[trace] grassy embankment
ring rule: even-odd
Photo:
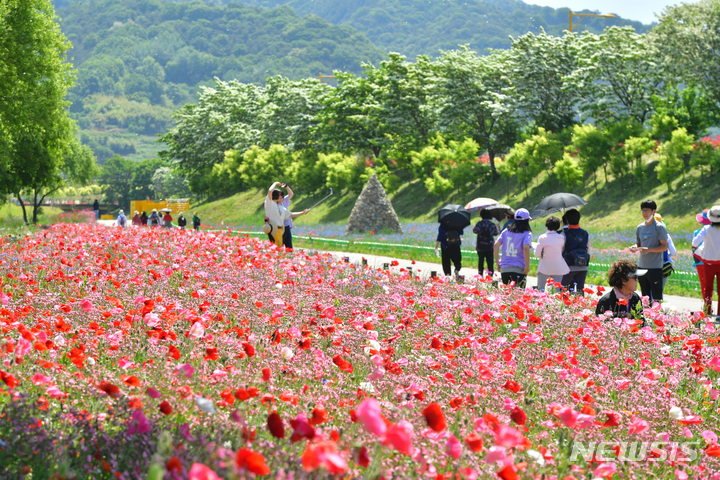
[[[24,225],[22,207],[9,203],[0,206],[0,231],[7,230],[16,230],[20,229],[33,228]],[[38,219],[38,224],[50,224],[55,223],[57,217],[63,210],[53,207],[43,207],[40,215]],[[32,221],[32,206],[26,206],[26,211],[29,221]]]
[[[615,179],[609,173],[607,182],[602,171],[597,174],[597,189],[592,177],[586,178],[585,185],[571,190],[587,200],[589,204],[581,208],[583,217],[581,224],[592,232],[613,232],[632,231],[641,220],[639,203],[649,197],[656,201],[670,231],[693,231],[698,225],[694,217],[701,209],[720,203],[720,184],[705,174],[695,171],[679,176],[671,184],[671,189],[657,180],[655,169],[658,159],[650,157],[646,162],[648,177],[643,186],[629,178]],[[526,188],[515,181],[498,180],[481,186],[467,193],[454,192],[446,198],[439,198],[429,194],[420,180],[410,180],[389,197],[402,223],[435,223],[437,210],[446,203],[466,203],[475,197],[489,197],[517,208],[523,207],[531,209],[544,197],[555,192],[566,191],[565,187],[554,181],[545,172]],[[227,226],[259,230],[264,215],[262,202],[266,191],[257,189],[240,193],[227,198],[194,206],[206,225],[220,226],[222,221]],[[313,210],[298,221],[305,225],[332,224],[342,227],[346,223],[358,195],[336,192],[335,196]],[[350,245],[343,249],[351,252],[380,254],[421,261],[438,262],[437,258],[430,252],[414,251],[400,248],[377,250],[366,246]],[[301,192],[296,192],[297,196],[292,208],[297,211],[309,207],[322,197],[304,197]],[[699,292],[692,289],[668,285],[667,293],[699,297]],[[626,246],[601,241],[592,243],[595,248],[622,248]],[[533,231],[544,232],[544,218],[532,222]],[[678,240],[675,244],[679,250],[687,250],[691,247],[686,240]],[[606,282],[603,275],[595,275],[588,280],[600,285]],[[301,241],[296,243],[301,247],[318,246]]]

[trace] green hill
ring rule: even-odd
[[[83,140],[94,148],[101,161],[117,153],[128,157],[154,155],[153,149],[139,147],[150,142],[143,138],[133,142],[133,136],[151,137],[168,130],[172,111],[194,100],[199,86],[211,82],[213,78],[236,79],[247,83],[262,82],[270,76],[281,75],[295,79],[309,77],[336,69],[359,73],[361,62],[379,63],[385,52],[373,44],[365,35],[346,25],[333,25],[315,15],[300,16],[289,6],[267,9],[235,3],[224,5],[211,5],[198,0],[191,2],[174,2],[159,0],[97,0],[89,2],[74,2],[58,8],[62,29],[73,44],[70,54],[78,71],[76,84],[70,93],[71,113],[84,131]]]
[[[454,49],[461,44],[469,44],[475,50],[482,52],[489,48],[504,49],[510,46],[509,36],[517,37],[528,32],[538,33],[541,28],[553,35],[560,36],[563,30],[568,28],[568,8],[557,9],[528,4],[518,0],[436,0],[430,1],[408,0],[284,0],[245,0],[246,4],[270,7],[289,5],[301,15],[315,14],[334,24],[346,24],[364,33],[378,46],[388,51],[398,52],[412,58],[419,54],[438,55],[440,50]],[[583,21],[581,29],[599,33],[608,25],[633,26],[637,32],[644,33],[650,26],[618,17],[614,18],[588,18]]]

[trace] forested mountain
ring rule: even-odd
[[[380,62],[385,52],[377,47],[363,34],[346,25],[333,25],[315,15],[300,16],[288,6],[269,9],[234,3],[223,5],[211,5],[198,0],[191,2],[172,2],[160,0],[98,0],[90,2],[74,2],[58,9],[62,29],[74,46],[70,53],[78,72],[76,84],[70,95],[72,113],[84,130],[118,129],[142,135],[154,135],[168,129],[172,110],[195,100],[198,84],[211,83],[214,77],[261,83],[269,76],[281,75],[293,78],[304,78],[338,69],[359,73],[361,62]],[[82,139],[91,144],[102,160],[115,153],[128,154],[134,150],[129,142],[87,131]]]
[[[315,14],[334,24],[347,24],[364,33],[377,45],[388,51],[399,52],[411,58],[419,54],[437,56],[440,50],[454,49],[461,44],[470,44],[471,48],[483,52],[488,48],[510,48],[509,35],[516,38],[528,32],[539,33],[541,26],[548,33],[558,36],[568,27],[568,8],[557,9],[528,4],[518,0],[300,0],[244,0],[245,4],[269,7],[289,5],[301,15]],[[639,33],[645,32],[648,27],[639,22],[617,18],[588,18],[583,20],[581,29],[598,33],[609,25],[632,26]]]
[[[187,103],[195,101],[199,85],[212,84],[214,76],[224,80],[236,79],[248,83],[263,83],[269,76],[280,75],[293,79],[312,77],[337,69],[360,74],[362,61],[377,64],[392,50],[413,58],[420,53],[438,57],[440,49],[453,49],[463,43],[484,54],[490,48],[509,48],[510,36],[518,37],[528,32],[539,32],[541,27],[551,34],[560,34],[567,26],[568,10],[529,5],[517,0],[246,0],[242,2],[223,0],[54,0],[63,30],[74,46],[70,54],[78,71],[77,82],[70,94],[71,112],[83,131],[83,141],[91,146],[102,161],[115,153],[142,158],[156,154],[153,136],[170,128],[172,111]],[[585,19],[583,29],[599,33],[606,25],[632,25],[639,33],[646,30],[643,24],[619,19]]]

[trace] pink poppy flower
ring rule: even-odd
[[[368,398],[361,403],[357,408],[355,413],[358,420],[368,432],[376,436],[381,437],[386,434],[387,428],[385,422],[381,414],[380,406],[377,400],[373,398]]]

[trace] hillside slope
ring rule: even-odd
[[[666,185],[658,181],[656,173],[657,159],[652,157],[645,160],[649,175],[644,186],[626,179],[609,178],[607,183],[602,175],[598,175],[598,190],[588,181],[585,187],[578,187],[572,192],[582,196],[589,204],[581,208],[583,225],[595,230],[610,231],[624,231],[633,228],[641,221],[639,203],[648,198],[655,199],[666,223],[674,230],[691,231],[698,227],[694,216],[701,210],[720,203],[720,185],[711,178],[704,177],[696,170],[676,179],[672,184],[672,191],[668,191]],[[482,185],[473,191],[466,193],[455,192],[443,199],[430,194],[420,180],[407,181],[394,193],[389,196],[396,212],[403,223],[432,223],[436,221],[437,210],[447,203],[465,204],[476,197],[489,197],[516,208],[524,207],[530,210],[545,196],[564,190],[561,185],[547,179],[547,175],[543,173],[530,187],[527,192],[514,181],[499,180]],[[206,224],[244,225],[260,229],[264,213],[262,201],[266,192],[258,190],[239,193],[224,199],[195,206]],[[322,223],[346,224],[358,194],[341,194],[337,192],[334,196],[299,220],[304,225]],[[313,205],[319,198],[308,197],[297,191],[297,197],[291,208],[297,212]],[[533,222],[533,231],[544,231],[544,218]]]
[[[517,37],[528,32],[538,33],[542,27],[547,32],[554,35],[562,35],[562,31],[568,28],[568,8],[557,9],[528,4],[518,0],[435,0],[431,1],[409,0],[304,0],[245,0],[248,4],[269,7],[289,5],[301,15],[315,14],[334,24],[347,24],[364,33],[377,45],[388,51],[398,52],[412,58],[419,54],[438,55],[440,50],[453,49],[462,44],[468,44],[477,51],[484,52],[489,48],[504,49],[510,46],[510,36]],[[588,18],[584,20],[580,29],[600,33],[607,25],[632,25],[640,34],[650,28],[640,22],[619,18]]]

